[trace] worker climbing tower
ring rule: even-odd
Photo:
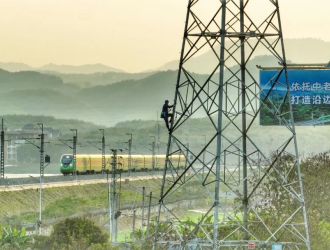
[[[309,237],[306,212],[292,109],[278,0],[189,0],[187,10],[184,34],[174,101],[176,105],[173,109],[175,116],[169,135],[166,161],[159,203],[159,208],[154,237],[154,249],[310,249]],[[255,63],[277,67],[267,84],[262,86],[259,81],[259,69]],[[281,125],[275,128],[259,125],[260,113],[273,115]],[[174,155],[185,155],[181,162],[174,161]],[[189,120],[189,142],[184,128]],[[200,212],[199,217],[191,215],[192,210]],[[191,219],[186,220],[189,212]],[[178,167],[185,165],[183,169]]]

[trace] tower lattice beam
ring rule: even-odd
[[[297,144],[293,119],[279,6],[278,0],[189,0],[174,101],[176,105],[174,109],[175,117],[168,140],[167,156],[164,172],[155,234],[154,249],[186,249],[190,246],[195,246],[199,249],[247,249],[249,244],[254,244],[257,249],[271,249],[272,244],[282,244],[283,249],[310,249],[309,236]],[[265,86],[261,86],[259,80],[259,70],[256,66],[255,55],[267,54],[266,66],[282,65]],[[267,128],[259,125],[259,115],[273,114],[279,121],[278,136],[273,142]],[[187,220],[184,215],[188,210],[199,208],[203,212],[199,219]],[[194,74],[194,68],[197,63],[203,66],[205,74]],[[185,159],[172,161],[172,155],[185,155]],[[184,207],[183,202],[195,199],[195,205]],[[199,118],[203,125],[204,131],[200,131],[199,122],[194,118]],[[190,134],[188,143],[186,133],[188,121]],[[200,143],[201,136],[205,137],[206,143]],[[186,165],[180,173],[178,166]]]

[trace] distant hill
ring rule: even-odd
[[[78,85],[82,87],[89,87],[97,85],[107,85],[126,80],[139,80],[149,76],[157,72],[153,72],[136,73],[114,72],[99,73],[87,74],[63,74],[55,72],[50,72],[47,74],[54,75],[61,78],[62,79],[64,83],[70,83]]]
[[[4,118],[5,127],[10,130],[20,129],[24,126],[28,124],[32,124],[43,123],[45,127],[53,127],[53,129],[57,129],[61,130],[62,134],[71,134],[73,133],[69,130],[73,128],[78,129],[79,132],[87,132],[91,130],[96,130],[100,128],[100,126],[92,123],[80,120],[74,119],[61,119],[50,116],[41,115],[37,116],[27,115],[5,115],[0,118]]]
[[[70,83],[63,84],[63,80],[59,77],[52,75],[44,74],[37,72],[33,71],[29,71],[11,72],[0,69],[0,87],[1,89],[0,96],[2,95],[7,96],[8,92],[15,91],[19,91],[32,90],[36,91],[47,90],[55,90],[59,92],[66,93],[73,93],[80,90],[81,88],[80,86],[73,84],[68,84]]]
[[[31,71],[36,69],[28,65],[23,63],[7,62],[0,62],[0,69],[1,69],[12,72],[25,71]]]
[[[37,89],[44,88],[46,89],[51,88],[58,89],[64,84],[61,78],[54,76],[42,74],[38,72],[28,71],[14,72],[10,72],[0,69],[0,82],[1,92],[4,93],[8,91],[14,90],[25,89]]]
[[[0,62],[0,68],[4,70],[12,72],[27,71],[43,71],[56,73],[55,72],[66,74],[91,74],[99,72],[119,72],[123,73],[124,71],[102,64],[89,64],[77,66],[70,65],[66,65],[48,64],[41,67],[32,67],[28,65],[23,63],[7,62]]]
[[[100,85],[83,88],[73,84],[64,84],[61,78],[54,76],[33,72],[26,72],[12,73],[4,71],[0,71],[0,86],[8,91],[0,93],[0,105],[3,114],[19,114],[50,115],[59,118],[77,119],[104,125],[111,126],[117,123],[128,120],[137,120],[141,119],[146,120],[156,119],[160,112],[165,98],[173,102],[177,77],[177,71],[165,71],[152,74],[146,73],[145,78],[137,74],[141,79],[123,81],[106,85]],[[252,59],[249,63],[252,67],[250,72],[254,78],[258,78],[259,71],[255,65],[271,66],[278,63],[275,58],[268,56],[260,56]],[[191,73],[197,82],[202,83],[209,77],[207,75]],[[219,78],[219,74],[215,74],[212,79],[217,82]],[[237,66],[233,66],[231,70],[237,71]],[[11,88],[12,82],[16,84],[16,88]],[[202,113],[195,113],[200,117]]]
[[[110,85],[92,87],[83,89],[77,88],[73,90],[65,91],[66,84],[61,83],[61,78],[55,88],[38,88],[33,86],[42,86],[40,82],[30,87],[29,89],[28,85],[9,90],[10,81],[3,81],[3,85],[8,88],[8,92],[1,92],[0,97],[1,114],[24,114],[53,116],[58,118],[77,119],[110,126],[122,121],[134,119],[147,119],[156,118],[157,113],[161,108],[164,100],[173,98],[175,87],[175,81],[177,74],[175,71],[157,73],[146,78],[138,80],[129,80]],[[6,72],[11,78],[21,73],[14,73]],[[58,79],[57,77],[44,75],[46,77]],[[0,72],[0,87],[1,85],[1,70]],[[47,86],[47,80],[43,83]]]
[[[89,64],[77,66],[69,65],[48,64],[41,67],[37,68],[38,71],[52,71],[67,74],[90,74],[100,72],[124,72],[124,71],[111,67],[101,64]]]
[[[304,39],[285,39],[285,48],[287,60],[289,60],[295,63],[326,63],[330,61],[330,42],[326,42],[322,40],[318,39],[310,38]],[[208,73],[212,71],[217,62],[217,58],[215,57],[213,52],[210,50],[205,53],[195,57],[191,59],[185,64],[185,68],[192,72],[203,74]],[[179,65],[179,61],[174,60],[156,69],[157,71],[170,70],[177,70]],[[264,55],[270,55],[269,51],[263,46],[259,46],[255,53],[253,57]],[[232,59],[227,59],[227,66],[233,66],[237,63]],[[219,46],[215,48],[216,52],[220,50]]]

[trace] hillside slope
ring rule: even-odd
[[[2,84],[4,90],[0,96],[0,103],[4,114],[21,114],[44,115],[50,115],[61,118],[69,118],[78,119],[104,125],[111,126],[121,121],[139,119],[156,119],[160,111],[165,99],[167,99],[173,102],[177,77],[177,71],[158,72],[136,80],[127,80],[116,83],[105,85],[100,85],[82,88],[74,84],[64,84],[61,78],[34,72],[26,72],[12,73],[4,71],[0,71],[0,87]],[[251,67],[251,74],[257,80],[259,71],[255,65],[276,65],[277,61],[268,56],[259,56],[250,61]],[[202,85],[207,79],[208,75],[197,74],[191,73],[191,76]],[[214,74],[213,79],[216,83],[219,79],[219,74]],[[200,117],[204,114],[196,112],[196,115]],[[230,69],[237,72],[237,66]],[[182,77],[181,82],[186,81]]]
[[[9,62],[0,62],[0,68],[11,72],[28,71],[50,71],[67,74],[90,74],[98,72],[123,72],[125,71],[119,69],[102,64],[96,64],[74,65],[64,65],[52,64],[52,63],[38,67],[33,67],[23,63]]]
[[[78,85],[81,87],[89,87],[97,85],[106,85],[111,84],[122,81],[129,80],[139,80],[149,76],[157,72],[134,73],[116,72],[97,73],[89,74],[63,74],[55,72],[45,72],[45,73],[59,77],[63,80],[64,83],[70,83]]]

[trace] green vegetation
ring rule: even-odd
[[[330,244],[330,237],[329,233],[330,223],[330,210],[328,209],[330,200],[329,197],[330,181],[329,183],[330,175],[330,153],[328,150],[327,152],[311,156],[302,163],[302,169],[304,185],[304,192],[307,209],[309,224],[310,236],[312,244],[312,249],[327,249]]]
[[[34,248],[42,250],[47,249],[52,250],[77,249],[78,246],[81,250],[96,249],[104,250],[109,249],[116,249],[112,248],[107,244],[109,237],[106,233],[102,232],[101,228],[95,225],[95,223],[87,219],[83,218],[76,218],[74,219],[67,219],[61,222],[57,223],[54,227],[52,232],[50,236],[48,237],[43,236],[35,237],[35,241]]]
[[[108,191],[106,183],[81,185],[67,187],[49,188],[43,188],[43,221],[62,218],[74,215],[76,216],[90,213],[95,210],[104,209],[108,209]],[[14,191],[0,192],[0,198],[3,202],[0,205],[0,210],[4,212],[1,215],[2,224],[15,224],[19,227],[21,223],[29,222],[31,223],[35,222],[38,215],[37,209],[38,205],[38,190],[24,190],[20,191]],[[159,197],[161,179],[149,179],[147,180],[139,180],[131,181],[131,185],[122,183],[122,188],[120,193],[121,207],[130,207],[134,204],[140,204],[142,197],[138,191],[144,186],[149,190],[153,190],[153,196]],[[171,197],[172,200],[185,200],[200,199],[200,192],[195,182],[191,182],[191,184],[184,186],[182,193],[177,193]],[[191,192],[191,197],[182,197],[186,192]],[[201,199],[201,204],[206,201]]]
[[[75,186],[52,188],[43,188],[43,219],[45,220],[53,218],[65,217],[70,215],[87,213],[97,209],[108,208],[108,191],[106,183],[98,183],[100,184],[79,185]],[[0,197],[1,201],[0,206],[1,214],[3,222],[7,221],[7,217],[17,218],[23,222],[34,222],[37,217],[38,197],[38,189],[34,190],[27,190],[8,192],[0,192]],[[128,185],[122,184],[121,203],[123,205],[131,204],[141,200],[141,195],[137,193],[136,188],[144,186],[157,192],[160,184],[161,179],[151,179],[149,180],[137,180]]]
[[[34,236],[35,242],[33,248],[36,250],[42,250],[46,249],[51,250],[65,250],[69,249],[94,250],[119,250],[119,248],[108,244],[109,236],[99,227],[93,222],[85,218],[77,218],[73,219],[67,219],[55,225],[52,232],[49,236]]]
[[[301,167],[303,176],[305,201],[307,206],[308,219],[312,249],[320,250],[327,249],[330,243],[330,237],[329,233],[330,225],[330,211],[326,209],[329,205],[329,196],[327,190],[330,190],[330,152],[326,152],[321,154],[310,156],[301,163]],[[44,219],[64,217],[75,214],[83,214],[94,209],[107,208],[107,190],[105,184],[94,184],[90,185],[58,188],[48,188],[43,190],[44,200],[43,213]],[[2,224],[6,221],[12,225],[17,221],[21,220],[26,221],[31,221],[35,220],[37,214],[33,213],[37,204],[31,204],[33,200],[37,200],[37,192],[31,192],[31,190],[25,190],[16,192],[0,192],[0,199],[5,202],[0,203],[0,210],[3,211],[11,212],[12,217],[11,221],[4,217]],[[270,228],[277,227],[278,221],[273,218],[281,218],[286,211],[281,206],[290,204],[290,210],[295,209],[297,204],[293,204],[291,198],[284,193],[279,193],[277,187],[277,183],[270,182],[263,187],[264,198],[272,198],[272,205],[271,210],[267,210],[267,213],[260,212],[264,219],[268,224]],[[145,186],[153,190],[155,198],[159,193],[160,180],[145,180],[143,181],[135,181],[134,184],[126,185],[122,184],[121,201],[121,206],[123,207],[141,200],[141,196],[137,192],[137,187]],[[183,187],[183,191],[173,196],[173,200],[183,199],[182,194],[189,193],[195,195],[189,199],[198,199],[198,186],[192,183]],[[182,214],[182,219],[186,222],[187,226],[194,226],[200,219],[202,215],[190,214]],[[151,243],[146,241],[136,245],[134,249],[148,249],[144,247]],[[290,156],[282,159],[290,166],[291,160]],[[137,229],[135,233],[137,238],[142,232]],[[150,228],[152,232],[154,225],[152,221]],[[254,228],[256,233],[262,229]],[[236,216],[241,216],[239,210]],[[226,229],[230,230],[230,223]],[[206,218],[212,221],[212,217]],[[202,237],[203,232],[195,232],[201,234]],[[263,230],[258,233],[262,234]],[[293,174],[292,178],[296,178]]]
[[[328,209],[330,200],[329,199],[329,194],[330,184],[329,180],[330,176],[330,151],[310,156],[301,163],[301,168],[303,179],[304,191],[304,195],[307,211],[307,215],[312,249],[319,250],[328,249],[330,242],[330,237],[329,233],[330,225],[330,210]],[[280,220],[274,220],[274,218],[282,218],[288,213],[290,213],[300,205],[292,202],[292,199],[288,193],[284,192],[279,192],[276,180],[264,184],[264,187],[262,193],[265,198],[272,198],[272,208],[262,215],[270,227],[277,226]],[[294,160],[290,157],[282,157],[280,161],[284,161],[290,165]],[[296,179],[296,175],[291,173],[288,177],[288,183],[289,183]],[[291,184],[293,188],[299,188],[295,185]],[[287,209],[283,209],[284,205]]]
[[[85,141],[100,141],[102,136],[99,129],[103,127],[105,131],[106,144],[114,148],[123,148],[123,153],[127,153],[127,142],[129,138],[126,134],[133,133],[133,153],[138,154],[150,154],[151,143],[154,139],[149,137],[157,133],[156,120],[133,120],[119,123],[113,127],[107,128],[93,124],[76,120],[62,119],[55,119],[54,117],[40,116],[27,116],[13,115],[11,116],[5,116],[5,125],[10,129],[22,128],[27,123],[35,123],[43,122],[45,127],[52,127],[55,129],[61,129],[63,136],[59,138],[47,139],[50,143],[45,145],[45,152],[51,156],[51,160],[54,164],[59,162],[61,155],[72,151],[69,147],[60,145],[59,139],[69,140],[73,135],[70,128],[78,128],[78,140],[79,144],[77,150],[77,154],[100,154],[100,150]],[[319,152],[330,146],[328,141],[324,139],[329,130],[326,126],[296,127],[299,148],[302,153]],[[279,146],[277,138],[286,137],[286,129],[278,126],[257,126],[253,131],[251,128],[250,135],[259,146],[267,151]],[[38,149],[30,145],[22,145],[18,150],[18,155],[20,166],[15,168],[6,168],[7,173],[39,173],[39,153]],[[201,131],[210,138],[213,132],[209,126],[209,122],[207,118],[199,118],[197,119],[191,119],[189,123],[190,139],[191,142],[199,142],[202,138]],[[160,142],[166,142],[168,138],[168,134],[165,128],[163,120],[160,121]],[[46,173],[59,173],[59,166],[50,166],[46,169]],[[166,151],[166,143],[160,143],[159,154],[164,154]],[[227,129],[228,137],[233,136],[235,132],[234,129],[232,132]],[[265,141],[265,135],[267,135],[267,144]],[[216,144],[211,144],[214,148]],[[109,149],[107,146],[107,154]]]
[[[328,249],[330,242],[330,213],[329,206],[330,172],[330,151],[320,154],[311,156],[301,163],[301,168],[303,176],[304,192],[305,200],[307,208],[307,214],[311,244],[311,249],[320,250]],[[271,208],[264,210],[259,210],[259,214],[266,223],[269,229],[272,230],[279,227],[282,219],[287,218],[286,215],[297,209],[300,205],[292,202],[292,197],[284,192],[280,192],[277,180],[263,184],[262,193],[264,198],[272,199]],[[182,217],[182,225],[176,228],[185,239],[193,239],[195,236],[189,234],[190,230],[196,227],[202,216],[197,216],[189,213],[186,217]],[[219,227],[219,235],[227,235],[236,227],[235,223],[229,220],[225,226]],[[261,225],[251,225],[250,230],[253,230],[255,236],[269,235]],[[159,234],[166,230],[170,238],[167,240],[177,240],[175,231],[172,234],[168,233],[169,228],[167,224],[160,223],[158,231]],[[152,243],[152,237],[136,244],[135,249],[149,249]],[[202,230],[198,229],[193,233],[199,238],[205,238],[205,234]],[[281,161],[287,162],[288,166],[292,166],[292,157],[282,157]],[[290,242],[290,234],[281,234],[281,241]],[[213,234],[213,228],[210,224],[210,227],[203,227],[205,231],[209,232],[211,239]],[[145,232],[145,234],[152,234],[155,230],[155,223],[150,224],[149,232]],[[137,228],[134,233],[135,238],[141,238],[141,228]],[[213,215],[204,218],[206,223],[213,224]],[[258,221],[251,212],[250,221]],[[237,234],[233,234],[229,239],[233,240],[237,239]],[[291,178],[296,178],[296,174],[289,174],[289,183]],[[237,210],[236,218],[242,216],[240,210]]]
[[[5,227],[0,235],[0,249],[10,249],[14,250],[19,249],[23,249],[30,245],[31,245],[32,236],[26,236],[25,228],[22,228],[22,230],[18,230],[17,228],[13,228],[10,226],[6,227]]]

